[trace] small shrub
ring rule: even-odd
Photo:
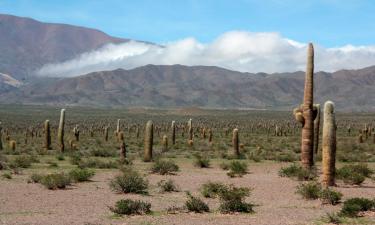
[[[219,165],[221,169],[225,170],[229,170],[229,163],[223,162],[221,163],[219,164],[221,165]]]
[[[318,199],[322,188],[321,187],[319,183],[315,182],[309,182],[307,183],[303,183],[297,186],[297,190],[296,193],[301,195],[303,198],[308,199]]]
[[[125,200],[121,200],[117,201],[114,207],[110,207],[110,210],[115,213],[121,215],[130,215],[139,214],[137,215],[143,214],[147,214],[151,212],[151,204],[149,203],[138,200],[124,199]]]
[[[162,192],[178,192],[178,188],[177,187],[174,183],[173,180],[169,179],[170,180],[162,180],[157,183],[158,187],[160,188]]]
[[[69,173],[70,178],[75,182],[80,182],[89,181],[91,177],[93,177],[95,175],[95,171],[84,168],[85,169],[77,168],[76,169],[72,169]]]
[[[57,168],[58,166],[59,165],[55,162],[48,162],[50,168]]]
[[[56,189],[65,189],[66,187],[66,186],[70,185],[71,182],[69,176],[63,173],[52,173],[54,174],[50,174],[43,176],[41,180],[40,179],[40,183],[46,187],[46,188],[55,190]]]
[[[210,182],[203,184],[201,188],[201,192],[204,197],[209,198],[215,198],[221,193],[219,192],[223,192],[227,191],[228,187],[225,184],[217,182]]]
[[[195,167],[204,168],[209,168],[210,166],[210,159],[206,156],[202,156],[199,154],[198,154],[193,157],[195,157],[194,164]]]
[[[8,172],[6,172],[1,175],[1,176],[6,179],[12,179],[12,175]]]
[[[245,197],[249,196],[250,194],[250,189],[248,188],[240,188],[232,186],[231,186],[225,191],[223,191],[219,192],[220,202],[220,206],[219,208],[222,213],[242,212],[247,213],[253,212],[253,204],[244,202]]]
[[[199,198],[191,195],[188,191],[187,194],[188,199],[185,203],[185,205],[188,210],[189,211],[198,213],[209,212],[209,208],[208,205]]]
[[[178,165],[177,165],[172,161],[168,160],[157,160],[153,165],[151,169],[152,174],[153,173],[157,173],[161,175],[171,174],[175,174],[179,169]]]
[[[92,156],[99,157],[115,157],[117,155],[116,151],[112,150],[104,149],[100,148],[102,149],[93,149],[90,151],[90,155]]]
[[[316,171],[315,169],[307,170],[303,168],[301,166],[294,163],[289,166],[285,167],[282,167],[279,171],[279,176],[283,177],[296,178],[301,181],[304,180],[314,180],[317,176]]]
[[[128,193],[146,194],[147,193],[148,185],[148,181],[143,178],[138,172],[131,170],[126,170],[128,171],[123,171],[123,173],[119,175],[115,176],[116,177],[112,180],[111,180],[109,186],[110,184],[111,189],[117,192]]]
[[[355,217],[359,215],[357,214],[362,211],[367,211],[375,208],[375,201],[364,198],[352,198],[345,201],[344,200],[343,206],[339,214],[343,216],[351,217]]]
[[[230,170],[227,174],[228,176],[233,177],[241,177],[246,174],[247,174],[248,170],[246,162],[234,161],[232,161],[229,165],[229,170]]]
[[[18,155],[20,156],[16,156],[12,161],[11,159],[10,166],[12,168],[29,168],[34,160],[33,159],[31,156],[25,155]]]
[[[374,172],[369,168],[368,168],[367,164],[352,164],[350,165],[346,165],[337,170],[336,171],[337,179],[341,179],[344,183],[354,185],[359,185],[363,183],[365,181],[366,177],[371,177],[371,176]]]
[[[81,159],[78,163],[78,167],[81,168],[94,168],[105,169],[118,168],[118,165],[116,161],[104,161],[104,160],[88,158],[89,159]]]
[[[324,223],[325,222],[331,224],[339,224],[343,223],[343,219],[336,213],[327,213],[325,219]]]
[[[32,174],[31,175],[29,181],[29,182],[34,183],[40,183],[43,177],[43,175],[35,173],[34,173]]]
[[[57,160],[60,161],[64,161],[65,160],[65,156],[62,154],[58,154],[56,157]]]
[[[335,205],[339,203],[343,195],[340,192],[336,191],[326,188],[324,189],[322,189],[319,195],[319,198],[322,200],[323,204],[328,204]]]

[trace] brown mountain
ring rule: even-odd
[[[62,24],[44,23],[32,19],[8,15],[0,14],[0,73],[9,74],[15,78],[20,79],[30,76],[32,72],[47,63],[54,63],[64,61],[72,58],[84,52],[96,49],[108,43],[116,43],[129,41],[127,39],[123,39],[112,37],[98,30]]]
[[[260,73],[256,74],[236,72],[217,67],[201,66],[190,67],[181,65],[163,66],[148,65],[131,70],[120,69],[112,71],[97,72],[73,78],[41,78],[29,84],[22,86],[18,89],[0,95],[0,103],[17,103],[36,104],[106,106],[113,107],[130,106],[171,107],[180,106],[194,106],[218,108],[228,108],[289,109],[301,103],[303,94],[304,72],[269,74]],[[327,100],[333,100],[339,110],[345,110],[362,111],[375,110],[375,66],[357,70],[343,70],[332,73],[320,72],[315,74],[315,98],[317,103],[323,103]]]

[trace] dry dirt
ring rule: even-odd
[[[79,183],[65,190],[48,190],[39,184],[26,183],[30,173],[15,176],[10,180],[0,179],[0,224],[25,224],[49,224],[53,225],[66,224],[184,224],[212,224],[216,225],[243,224],[271,225],[276,224],[284,225],[289,224],[314,224],[327,212],[338,211],[341,206],[322,205],[319,200],[307,201],[295,194],[295,188],[299,182],[277,176],[280,167],[287,164],[269,162],[249,164],[250,173],[241,178],[228,178],[225,171],[221,170],[216,162],[211,168],[207,169],[194,168],[191,162],[183,161],[178,163],[181,171],[176,175],[170,176],[182,191],[175,193],[159,193],[156,184],[162,179],[166,179],[166,176],[156,175],[147,175],[151,185],[150,190],[150,195],[144,196],[129,194],[117,194],[111,191],[108,185],[109,180],[115,175],[116,171],[98,171],[91,182]],[[171,206],[182,206],[186,199],[184,191],[190,190],[193,194],[199,195],[199,186],[208,181],[219,181],[252,188],[252,195],[246,200],[257,204],[254,214],[223,215],[216,210],[219,204],[218,200],[203,199],[210,204],[211,212],[204,214],[185,213],[173,214],[167,214],[166,209]],[[154,213],[151,215],[115,217],[108,208],[118,200],[126,197],[137,198],[151,202]],[[336,189],[344,193],[344,199],[352,197],[375,197],[375,183],[368,179],[361,187],[345,186],[339,183]],[[136,162],[140,168],[145,168],[144,163]],[[369,220],[375,220],[373,213]]]

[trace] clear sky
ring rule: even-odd
[[[223,33],[234,30],[239,30],[255,32],[278,32],[283,36],[301,42],[314,41],[325,47],[335,47],[349,44],[356,45],[375,45],[375,0],[369,0],[131,0],[66,0],[62,1],[54,0],[0,0],[0,13],[31,17],[43,21],[65,23],[90,27],[99,29],[111,35],[115,36],[159,43],[164,43],[189,37],[193,37],[203,43],[210,42]]]

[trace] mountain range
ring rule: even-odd
[[[244,73],[211,66],[157,65],[147,65],[130,70],[119,69],[111,71],[101,71],[70,78],[59,78],[37,77],[33,76],[33,71],[48,63],[61,62],[75,57],[85,52],[97,49],[108,43],[119,43],[129,41],[129,39],[115,38],[97,30],[69,25],[44,23],[31,19],[0,14],[0,82],[0,103],[17,104],[70,105],[109,107],[182,107],[193,106],[215,108],[279,109],[288,110],[301,103],[303,95],[304,79],[304,72],[282,73],[267,74],[263,73]],[[319,72],[315,73],[315,101],[320,104],[327,100],[331,100],[335,102],[338,109],[349,111],[375,111],[375,66],[356,70],[341,70],[333,73]]]

